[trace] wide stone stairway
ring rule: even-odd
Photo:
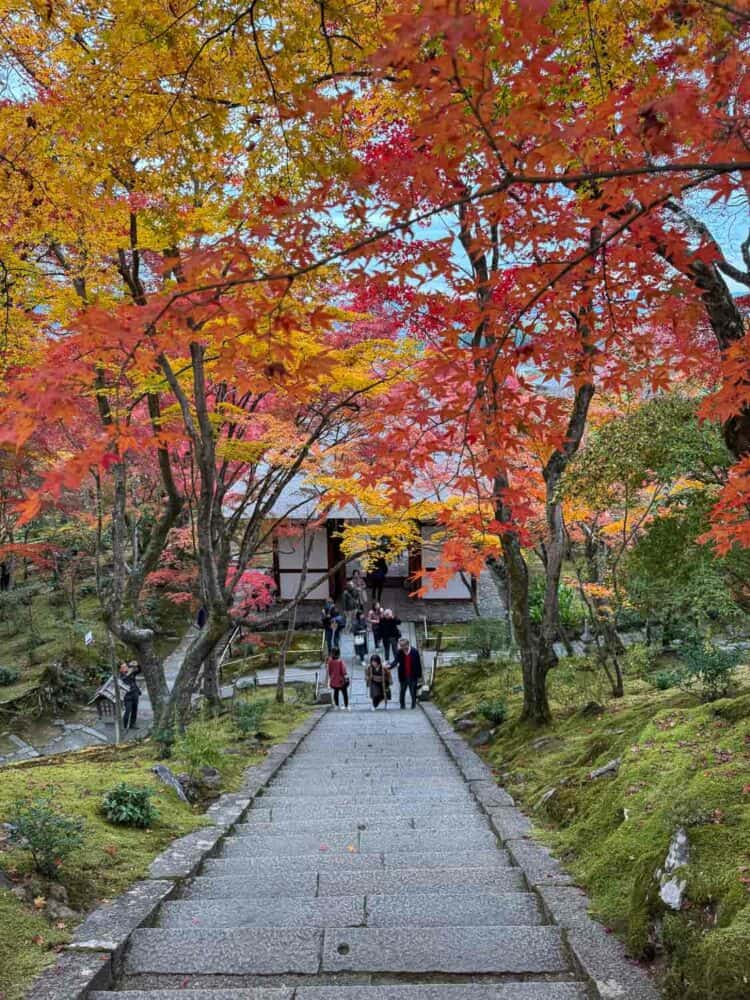
[[[501,845],[422,709],[371,711],[360,669],[352,681],[353,712],[329,711],[225,840],[219,856],[205,862],[199,875],[161,908],[157,926],[141,928],[132,937],[117,992],[128,1000],[472,1000],[583,1000],[589,995],[567,952],[558,928],[546,923],[541,903]],[[112,1000],[113,992],[99,992],[94,1000]]]

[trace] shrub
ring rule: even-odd
[[[734,672],[741,658],[741,654],[736,650],[721,649],[709,641],[692,637],[683,644],[680,650],[680,658],[682,662],[682,668],[679,674],[679,685],[689,690],[697,684],[700,688],[702,698],[707,701],[713,701],[727,695],[733,678]]]
[[[254,701],[236,701],[233,711],[235,724],[240,733],[247,736],[253,736],[258,732],[261,723],[268,709],[268,700],[256,700]]]
[[[8,818],[11,829],[10,839],[31,852],[36,872],[52,878],[56,877],[60,866],[65,858],[84,844],[84,822],[79,818],[68,816],[58,811],[53,802],[54,791],[51,787],[44,793],[31,798],[17,799]]]
[[[4,667],[0,667],[0,686],[9,686],[17,682],[20,676],[20,672],[12,668]]]
[[[561,582],[558,589],[559,619],[560,623],[564,629],[575,631],[582,629],[586,615],[586,608],[577,592],[566,584]],[[544,578],[539,577],[532,580],[529,595],[529,610],[531,619],[535,624],[540,624],[542,619],[546,584]]]
[[[195,777],[199,776],[202,768],[207,767],[218,768],[222,761],[222,742],[212,723],[208,721],[196,721],[191,723],[175,741],[173,748],[174,756],[183,761],[190,776]]]
[[[655,648],[644,643],[634,643],[627,648],[624,657],[624,665],[626,673],[630,676],[637,677],[646,677],[653,671],[658,652]]]
[[[107,821],[113,824],[143,828],[151,827],[158,818],[158,812],[151,800],[153,793],[151,789],[144,787],[138,787],[122,782],[106,793],[102,799],[101,810]]]
[[[507,708],[505,703],[501,698],[482,700],[477,707],[478,714],[493,725],[499,725],[503,723],[507,717]]]
[[[506,620],[478,618],[471,621],[468,626],[465,638],[465,644],[469,649],[476,650],[482,659],[489,659],[494,650],[506,650],[510,643],[509,626]]]
[[[654,676],[652,683],[655,688],[660,691],[664,691],[676,686],[678,682],[678,678],[673,673],[669,672],[661,671]]]

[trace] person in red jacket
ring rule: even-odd
[[[405,702],[407,690],[410,694],[412,710],[416,708],[418,687],[423,674],[421,658],[418,650],[412,646],[408,638],[405,637],[399,640],[398,651],[393,664],[397,669],[400,688],[399,697],[401,710],[406,707]]]
[[[333,692],[335,704],[338,709],[350,711],[348,695],[349,677],[338,647],[333,647],[326,664],[328,684]],[[343,694],[344,706],[340,706],[340,694]]]

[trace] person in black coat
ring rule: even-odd
[[[379,636],[384,648],[384,655],[386,660],[390,660],[396,656],[397,648],[397,642],[401,634],[399,628],[401,622],[399,618],[395,617],[391,609],[386,609],[381,618],[379,628]]]
[[[415,710],[417,701],[417,690],[423,674],[421,658],[419,651],[411,645],[408,638],[399,639],[398,650],[393,664],[397,669],[400,688],[399,692],[400,708],[405,709],[406,692],[409,691],[411,698],[411,708]]]
[[[138,704],[141,692],[136,679],[137,675],[141,673],[141,668],[137,663],[133,662],[128,664],[124,663],[120,665],[120,681],[127,689],[123,699],[124,708],[123,723],[123,730],[134,729],[138,728],[137,723]]]

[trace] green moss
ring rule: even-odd
[[[67,930],[52,927],[45,918],[21,905],[9,891],[0,890],[0,996],[8,1000],[21,1000],[25,992],[25,987],[54,957],[54,948],[68,939]]]
[[[729,1000],[750,995],[742,960],[735,969],[708,978],[707,968],[721,965],[722,941],[728,954],[750,949],[748,919],[750,864],[750,796],[747,792],[750,737],[749,694],[746,687],[737,697],[705,706],[680,691],[655,691],[640,681],[626,681],[629,691],[624,699],[595,698],[604,706],[600,714],[588,718],[577,710],[590,699],[591,675],[582,669],[579,696],[570,704],[575,665],[568,664],[568,675],[558,679],[551,673],[550,693],[555,717],[553,725],[542,731],[509,722],[499,729],[491,743],[479,749],[535,822],[541,835],[590,894],[594,913],[624,936],[631,955],[650,957],[663,946],[660,931],[663,920],[667,995],[695,1000]],[[475,707],[483,699],[503,694],[509,698],[509,718],[519,711],[518,673],[506,664],[444,669],[437,679],[436,697],[450,719]],[[665,915],[653,873],[664,862],[672,835],[678,825],[686,826],[690,844],[690,864],[681,872],[687,883],[685,910]],[[617,775],[590,780],[589,772],[617,757],[622,759]],[[549,789],[557,790],[543,805],[540,800]],[[684,992],[669,984],[684,982]]]
[[[60,881],[67,889],[72,907],[84,910],[123,891],[132,882],[145,875],[152,859],[174,839],[205,824],[200,808],[187,806],[150,772],[156,761],[156,750],[150,741],[118,747],[97,747],[59,758],[53,763],[36,762],[4,768],[0,782],[0,822],[9,817],[14,800],[55,787],[55,800],[61,811],[84,818],[86,826],[86,846],[66,860],[60,871]],[[54,946],[65,938],[71,927],[54,928],[9,893],[0,893],[0,996],[7,1000],[21,998],[29,981],[45,965],[54,959]],[[107,824],[99,809],[104,793],[122,781],[151,788],[159,819],[150,829],[139,829]],[[225,748],[220,767],[225,791],[237,790],[247,767],[262,760],[265,751],[241,741],[228,716],[213,721]],[[309,708],[296,702],[279,706],[271,702],[263,724],[269,746],[284,739],[308,714]],[[32,874],[29,853],[15,848],[0,853],[2,869],[20,879]],[[184,762],[176,758],[167,762],[174,772],[184,771]]]

